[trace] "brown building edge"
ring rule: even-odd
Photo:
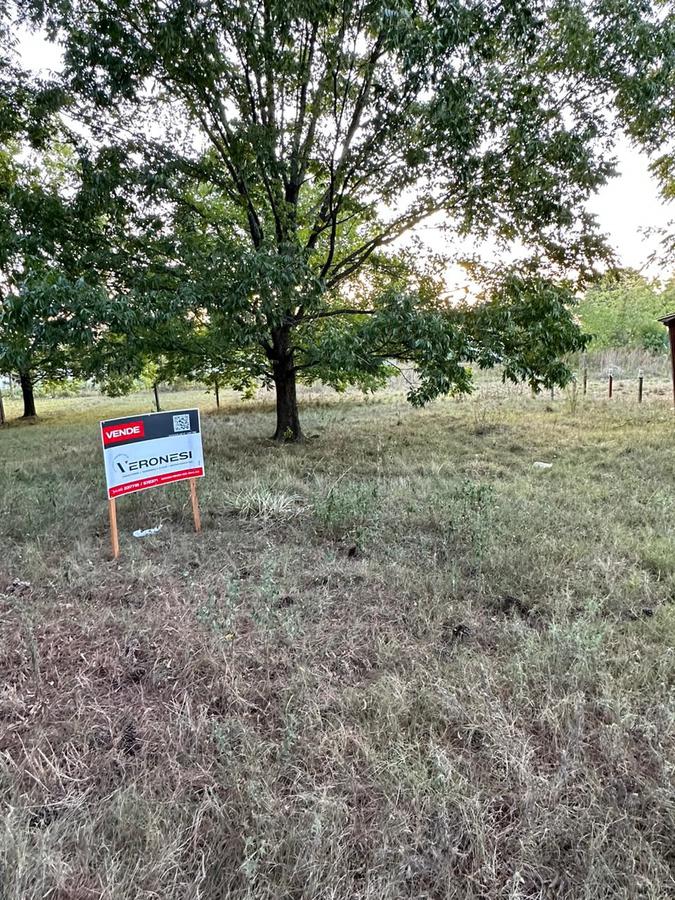
[[[673,386],[673,401],[675,405],[675,312],[659,319],[668,329],[671,355],[671,370]]]

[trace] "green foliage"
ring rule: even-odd
[[[379,483],[375,481],[371,484],[339,481],[331,486],[326,494],[317,498],[314,504],[314,513],[319,529],[337,540],[351,540],[361,547],[368,542],[369,537],[376,530],[380,515]]]
[[[67,377],[59,380],[44,380],[40,385],[40,393],[51,398],[66,397],[71,397],[80,395],[85,388],[86,384],[83,380]]]
[[[338,6],[315,0],[292,5],[282,0],[166,3],[124,0],[107,3],[43,1],[28,6],[65,43],[67,88],[77,95],[88,126],[109,146],[91,157],[91,182],[122,193],[139,216],[121,241],[120,269],[127,306],[120,332],[165,358],[173,371],[247,387],[257,378],[280,387],[296,379],[321,379],[340,389],[355,383],[371,389],[383,384],[396,362],[415,363],[422,379],[409,395],[414,404],[470,388],[470,366],[503,365],[506,378],[540,385],[564,384],[570,375],[558,357],[582,345],[567,304],[572,292],[559,278],[572,268],[584,274],[605,250],[583,203],[612,173],[613,165],[602,144],[613,128],[603,108],[614,95],[625,118],[633,109],[639,76],[661,53],[663,16],[643,0],[496,4],[348,1]],[[451,309],[441,287],[413,255],[403,260],[387,251],[392,242],[434,213],[442,213],[456,234],[523,244],[537,263],[489,280],[482,306]],[[159,140],[146,137],[165,110],[171,118]],[[110,144],[111,124],[133,141]],[[279,421],[278,437],[296,429],[295,422]],[[652,136],[659,130],[656,119],[640,126]]]
[[[616,127],[606,109],[613,102],[636,136],[654,144],[665,131],[662,114],[636,115],[649,73],[660,90],[669,76],[663,56],[672,22],[656,5],[642,0],[594,0],[481,4],[451,0],[421,5],[410,0],[347,0],[343,3],[234,0],[110,0],[34,0],[23,9],[62,43],[66,55],[63,88],[92,140],[81,167],[89,204],[106,208],[105,244],[93,242],[89,263],[118,299],[107,319],[98,364],[112,378],[136,376],[147,361],[162,358],[165,373],[226,382],[247,391],[255,381],[276,385],[278,399],[277,438],[300,437],[295,407],[295,381],[321,379],[340,390],[352,383],[375,390],[400,362],[417,365],[421,383],[410,392],[410,401],[422,405],[440,394],[469,391],[472,367],[503,366],[507,380],[527,380],[534,388],[566,383],[570,374],[559,357],[583,346],[570,310],[573,288],[562,280],[573,270],[583,279],[607,250],[584,203],[615,171],[605,145]],[[451,308],[436,260],[427,266],[417,253],[392,253],[394,243],[432,215],[442,216],[452,236],[491,239],[503,247],[520,244],[530,262],[486,277],[480,304]]]
[[[0,373],[20,375],[28,390],[41,381],[53,383],[86,374],[85,355],[95,341],[106,311],[107,296],[93,271],[87,252],[93,236],[101,231],[101,219],[82,198],[82,168],[57,115],[57,107],[42,104],[40,88],[14,72],[14,93],[0,103]]]
[[[675,282],[671,281],[665,285],[652,281],[637,273],[626,272],[618,276],[608,276],[587,291],[580,303],[578,311],[584,331],[592,336],[591,349],[624,347],[659,352],[667,347],[667,331],[657,319],[675,311]]]
[[[47,271],[34,272],[17,285],[16,292],[4,295],[0,303],[0,373],[23,373],[29,375],[33,384],[41,380],[56,381],[84,372],[78,350],[84,354],[95,338],[95,317],[92,311],[101,299],[100,293],[80,279],[72,281],[57,272]]]
[[[490,531],[494,510],[494,488],[488,483],[476,482],[466,478],[454,492],[449,505],[447,527],[451,543],[471,546],[479,563],[482,559],[490,539]]]

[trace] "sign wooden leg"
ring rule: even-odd
[[[116,511],[116,500],[110,497],[108,502],[109,508],[109,515],[111,535],[111,539],[113,556],[115,559],[119,558],[120,553]]]
[[[196,486],[196,478],[189,478],[190,486],[190,493],[195,529],[196,533],[201,531],[201,520],[198,500]]]

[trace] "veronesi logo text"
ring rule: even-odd
[[[129,461],[128,455],[120,455],[116,456],[114,462],[119,471],[123,474],[135,472],[145,469],[155,468],[164,465],[169,465],[175,463],[189,461],[193,456],[192,451],[185,451],[178,452],[141,459]]]

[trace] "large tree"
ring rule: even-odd
[[[23,418],[36,417],[35,388],[42,381],[62,381],[72,376],[87,374],[81,365],[95,338],[91,312],[92,287],[81,281],[70,281],[58,272],[44,270],[40,273],[33,271],[19,285],[0,300],[0,374],[17,375],[21,390],[23,403]]]
[[[96,338],[109,305],[93,262],[110,244],[106,231],[111,209],[86,182],[85,171],[79,152],[82,142],[76,131],[69,127],[62,116],[69,99],[60,86],[53,81],[36,77],[20,66],[15,29],[11,27],[7,5],[0,7],[0,374],[15,375],[21,386],[25,418],[36,415],[34,388],[42,380],[56,380],[84,372],[86,355]]]
[[[36,148],[16,134],[0,143],[0,373],[16,376],[21,387],[25,419],[36,415],[34,390],[39,381],[60,380],[75,374],[85,374],[87,354],[97,338],[109,304],[104,291],[90,265],[91,236],[100,230],[98,213],[92,214],[91,204],[84,200],[79,162],[68,144],[39,142]]]
[[[443,0],[45,0],[34,3],[35,14],[65,46],[65,78],[95,143],[114,144],[148,172],[154,213],[165,218],[165,238],[180,219],[182,232],[173,250],[154,262],[155,276],[126,289],[127,298],[174,309],[182,323],[199,324],[221,366],[240,377],[263,377],[277,388],[277,439],[301,437],[295,381],[320,377],[337,385],[384,377],[392,361],[414,363],[422,379],[410,396],[418,402],[471,385],[466,364],[503,365],[507,377],[528,379],[536,388],[568,377],[559,356],[581,344],[568,304],[573,288],[560,277],[582,277],[603,250],[584,202],[614,171],[608,140],[614,127],[611,102],[626,110],[634,101],[633,79],[659,64],[663,15],[647,0]],[[387,253],[404,235],[434,215],[445,224],[449,241],[467,235],[524,251],[528,262],[488,285],[485,302],[462,307],[451,306],[439,282],[408,259],[402,264]],[[196,286],[177,299],[169,284],[179,270]],[[191,257],[182,253],[190,231]]]

